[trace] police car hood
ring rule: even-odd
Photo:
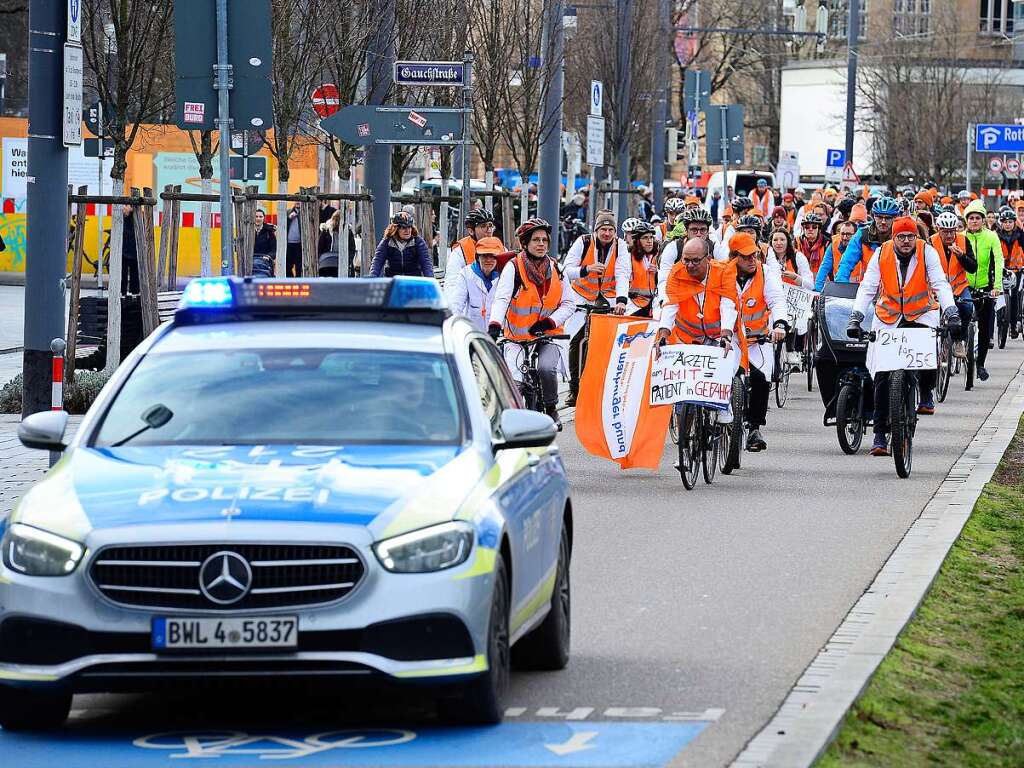
[[[81,540],[91,531],[137,525],[190,524],[231,519],[250,521],[346,524],[369,527],[375,536],[392,535],[451,519],[481,476],[485,462],[477,452],[459,445],[360,445],[340,447],[274,445],[270,446],[162,446],[74,449],[24,497],[13,519]]]

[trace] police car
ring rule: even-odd
[[[310,678],[380,675],[390,680],[434,683],[443,715],[470,722],[498,722],[512,661],[537,669],[563,669],[569,656],[572,508],[553,421],[545,415],[524,409],[496,346],[463,319],[450,317],[435,281],[416,278],[312,281],[208,278],[189,283],[174,319],[151,335],[115,372],[66,448],[64,412],[38,413],[23,421],[18,435],[27,447],[65,452],[59,463],[27,492],[9,518],[0,522],[0,725],[10,730],[52,727],[64,722],[75,692],[147,690],[168,682],[276,676]]]

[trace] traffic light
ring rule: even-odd
[[[670,127],[666,129],[666,153],[667,157],[666,159],[668,163],[675,163],[679,161],[681,157],[678,145],[678,140],[679,130],[674,127]]]

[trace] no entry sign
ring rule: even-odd
[[[315,89],[312,94],[312,101],[314,110],[320,118],[326,118],[336,113],[340,108],[340,94],[337,87],[333,84],[323,84]]]

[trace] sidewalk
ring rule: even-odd
[[[33,450],[23,447],[17,437],[17,428],[20,421],[20,415],[0,414],[0,517],[6,516],[13,508],[16,502],[32,483],[41,478],[48,468],[48,452]],[[74,434],[83,417],[79,416],[71,416],[66,436],[69,440]]]

